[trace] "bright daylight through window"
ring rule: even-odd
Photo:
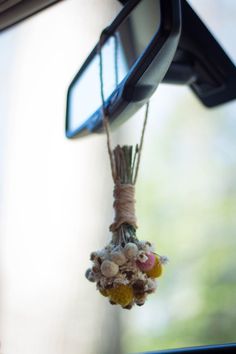
[[[116,354],[231,342],[235,341],[236,313],[235,299],[236,287],[235,239],[236,221],[236,101],[211,109],[205,108],[187,87],[160,84],[150,103],[150,114],[146,132],[139,178],[136,188],[136,208],[139,225],[138,234],[155,244],[156,248],[170,259],[155,295],[151,295],[145,306],[125,311],[109,305],[106,299],[96,293],[94,287],[84,276],[91,250],[102,248],[109,240],[108,228],[112,220],[112,184],[104,134],[71,141],[65,138],[64,129],[66,91],[74,75],[98,40],[101,31],[118,13],[122,6],[118,1],[98,1],[67,0],[62,1],[22,23],[0,34],[0,212],[0,337],[2,354]],[[236,2],[232,0],[190,0],[191,5],[209,24],[209,28],[221,30],[217,35],[223,47],[235,59],[236,45],[234,28],[235,24]],[[133,144],[139,140],[144,112],[142,108],[135,116],[112,134],[112,142],[122,144]],[[87,97],[93,107],[93,95]]]

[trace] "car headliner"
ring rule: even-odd
[[[44,9],[62,0],[0,0],[0,32],[33,15]]]

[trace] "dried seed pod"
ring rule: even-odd
[[[114,301],[110,300],[109,301],[111,305],[116,305],[116,303]]]
[[[100,266],[102,264],[102,260],[100,256],[98,256],[97,258],[97,262]]]
[[[134,272],[132,271],[127,271],[129,270],[123,272],[123,273],[128,280],[131,280],[133,278],[134,274]]]
[[[132,309],[133,305],[133,303],[131,303],[126,306],[124,306],[121,308],[129,310]]]
[[[113,284],[111,283],[106,283],[106,286],[105,284],[104,289],[106,289],[107,290],[112,288],[113,286]]]
[[[124,250],[125,256],[129,259],[135,258],[137,256],[138,252],[138,248],[136,244],[130,242],[125,245]]]
[[[94,282],[95,282],[95,279],[94,274],[91,269],[87,269],[86,274],[85,272],[85,276],[89,281]]]
[[[134,302],[137,304],[135,305],[142,306],[143,306],[145,302],[145,300],[138,300]]]
[[[92,252],[90,255],[90,260],[93,261],[94,261],[97,256],[97,252]]]
[[[139,249],[145,251],[143,252],[149,253],[153,251],[153,248],[151,243],[147,241],[139,241]]]
[[[139,294],[135,295],[135,302],[138,306],[142,306],[145,302],[147,297],[147,293],[142,293],[144,294]]]
[[[147,284],[145,288],[145,292],[148,294],[151,294],[155,292],[157,287],[157,284],[155,280],[156,279],[148,278],[148,280]]]
[[[132,286],[133,287],[133,291],[135,296],[140,294],[144,294],[145,290],[145,283],[144,281],[139,279],[140,280],[135,281]]]
[[[105,260],[101,265],[101,270],[102,274],[106,277],[111,277],[115,276],[118,272],[119,270],[119,266],[115,263],[111,261],[107,260]]]
[[[111,260],[115,263],[120,266],[126,263],[127,260],[123,252],[119,251],[114,251],[116,252],[111,253]]]
[[[96,266],[93,266],[92,269],[93,273],[95,273],[95,274],[100,272],[100,268],[97,264]]]

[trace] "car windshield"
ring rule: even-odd
[[[137,234],[140,239],[152,241],[160,253],[168,256],[170,261],[155,293],[144,306],[127,311],[110,305],[84,277],[91,251],[102,248],[110,239],[108,229],[113,219],[112,206],[112,182],[104,134],[76,140],[66,140],[64,131],[66,92],[69,84],[96,42],[102,29],[108,25],[121,9],[121,4],[115,0],[62,1],[39,14],[0,34],[0,181],[0,329],[1,350],[3,354],[95,354],[116,354],[231,342],[235,340],[236,315],[235,295],[236,291],[235,233],[236,227],[236,101],[211,109],[205,108],[187,87],[160,84],[150,103],[150,114],[147,127],[136,193],[136,208],[139,226]],[[221,42],[233,57],[235,50],[235,23],[236,1],[191,0],[191,4],[201,16],[206,11],[210,29],[213,22],[222,30],[218,35]],[[112,134],[112,144],[138,144],[144,114],[142,110]]]

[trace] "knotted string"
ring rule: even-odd
[[[135,201],[134,197],[135,193],[135,185],[137,180],[141,157],[141,156],[149,109],[149,102],[146,103],[146,107],[140,142],[136,147],[134,160],[131,167],[132,169],[131,180],[127,183],[121,183],[120,177],[117,173],[117,162],[120,166],[122,157],[118,159],[116,154],[116,162],[114,159],[114,154],[111,147],[111,143],[109,123],[109,114],[106,108],[105,103],[104,90],[103,69],[102,46],[106,38],[106,33],[104,30],[102,33],[97,47],[97,51],[99,55],[100,63],[99,67],[100,69],[100,90],[102,103],[103,119],[103,126],[106,134],[107,142],[107,148],[110,161],[112,176],[115,185],[114,188],[114,202],[113,206],[115,211],[115,218],[114,223],[110,226],[110,230],[114,232],[120,228],[122,224],[127,224],[132,225],[136,230],[137,226],[137,220],[135,214]],[[116,88],[118,85],[118,39],[114,33],[115,47],[114,53],[115,67],[115,80]],[[137,164],[136,161],[136,155],[137,157]]]

